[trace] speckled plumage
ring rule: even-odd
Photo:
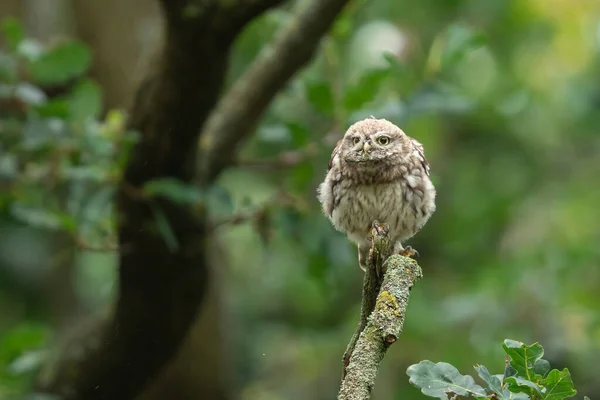
[[[404,249],[401,243],[410,238],[421,229],[435,210],[435,200],[436,192],[429,176],[429,165],[425,157],[422,144],[405,134],[401,129],[385,119],[368,118],[351,125],[333,151],[325,179],[318,189],[318,198],[322,205],[322,209],[337,230],[346,234],[348,238],[357,244],[359,249],[359,264],[364,271],[366,266],[370,243],[368,236],[371,230],[373,221],[390,224],[389,234],[394,244],[394,253],[401,253]]]

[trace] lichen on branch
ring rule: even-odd
[[[357,330],[351,340],[344,356],[343,376],[338,396],[339,400],[360,400],[369,399],[374,385],[380,363],[390,345],[396,342],[402,330],[410,291],[414,285],[422,276],[422,271],[419,265],[411,258],[400,255],[386,256],[391,253],[387,239],[387,228],[381,229],[381,225],[375,223],[372,234],[373,241],[370,259],[370,267],[365,273],[361,315]]]

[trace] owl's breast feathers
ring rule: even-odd
[[[325,181],[319,186],[319,199],[322,204],[324,213],[328,216],[336,228],[356,240],[367,233],[373,220],[390,223],[395,236],[403,241],[421,229],[435,208],[435,190],[429,178],[429,164],[425,157],[422,144],[411,138],[412,153],[393,164],[382,163],[364,164],[359,167],[343,160],[341,154],[341,140],[332,152]]]

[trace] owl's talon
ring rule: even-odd
[[[419,255],[418,251],[414,249],[410,246],[406,246],[399,254],[404,256],[412,258],[419,257]]]

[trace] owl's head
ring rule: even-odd
[[[407,156],[411,151],[411,146],[410,139],[402,130],[392,123],[384,119],[370,118],[357,122],[349,127],[344,136],[341,151],[341,158],[348,163],[371,164],[375,163],[380,164],[383,162],[392,164],[399,162]]]

